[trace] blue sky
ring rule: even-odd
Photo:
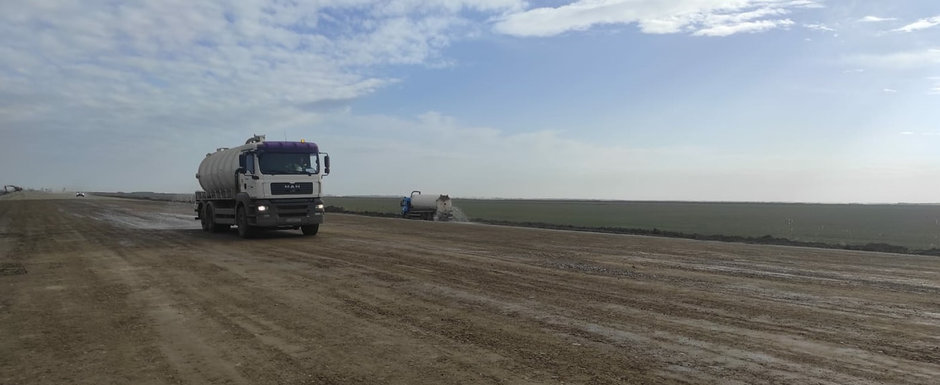
[[[193,176],[202,156],[218,147],[237,145],[256,132],[274,139],[313,140],[333,157],[333,174],[327,178],[326,192],[335,195],[402,194],[418,189],[464,197],[840,202],[939,202],[940,177],[940,3],[932,1],[716,0],[464,1],[348,0],[286,3],[258,1],[172,1],[123,4],[101,1],[3,2],[0,11],[0,96],[1,182],[40,188],[87,190],[188,192],[199,188]]]

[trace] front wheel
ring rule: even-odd
[[[307,225],[301,226],[301,230],[304,235],[312,236],[317,234],[319,228],[319,224],[314,224],[312,225]]]
[[[244,238],[249,238],[253,235],[253,231],[248,224],[247,215],[244,206],[242,206],[237,209],[236,219],[236,223],[239,237]]]

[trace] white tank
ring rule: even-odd
[[[432,210],[447,212],[451,211],[452,207],[452,202],[448,195],[422,194],[414,194],[411,198],[412,211],[434,211]]]
[[[207,155],[200,164],[196,177],[203,189],[207,192],[236,191],[237,187],[236,171],[239,166],[239,155],[244,149],[257,146],[254,144],[247,144],[239,147],[224,149],[220,149],[213,153]]]

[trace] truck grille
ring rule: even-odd
[[[313,194],[313,182],[303,182],[301,183],[271,183],[270,187],[272,195],[288,195]]]
[[[308,205],[298,205],[284,204],[280,203],[276,205],[279,216],[284,217],[305,217],[309,215]]]

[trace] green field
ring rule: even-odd
[[[501,221],[517,223],[535,223],[583,227],[657,230],[687,234],[757,237],[768,236],[802,242],[818,242],[833,245],[863,245],[873,243],[884,243],[916,250],[940,248],[940,205],[916,205],[904,204],[882,205],[836,204],[758,203],[655,202],[547,200],[502,200],[454,199],[454,204],[472,221]],[[326,205],[341,207],[349,211],[393,214],[399,212],[399,197],[325,197]]]

